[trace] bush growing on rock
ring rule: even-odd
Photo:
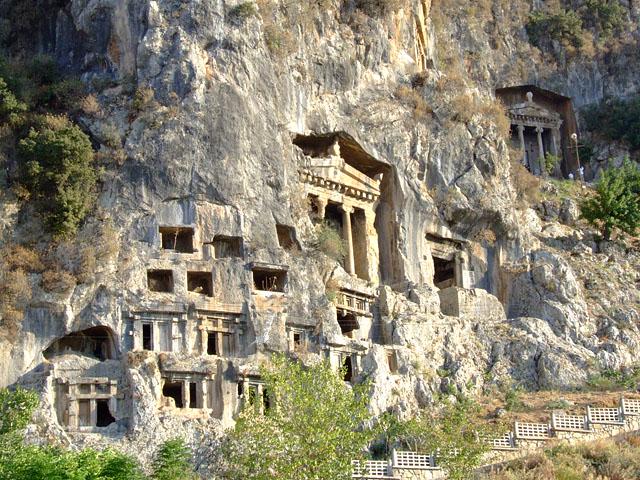
[[[625,141],[633,150],[640,149],[640,94],[625,100],[610,100],[597,105],[592,106],[583,111],[587,129],[606,139],[616,141]]]
[[[599,228],[605,240],[609,240],[615,229],[633,235],[640,225],[640,170],[637,165],[626,161],[620,169],[611,167],[604,171],[596,187],[596,195],[581,204],[582,216],[593,225]]]
[[[541,47],[544,42],[550,40],[562,41],[579,48],[582,44],[582,20],[576,12],[568,10],[559,10],[552,12],[533,12],[530,16],[529,21],[526,26],[527,33],[532,44],[536,46]]]
[[[95,198],[95,191],[98,175],[93,166],[94,155],[89,138],[75,125],[68,121],[64,121],[56,127],[45,126],[38,129],[32,128],[27,137],[19,142],[20,170],[21,183],[27,188],[41,213],[49,230],[56,235],[64,237],[75,233],[79,225],[91,209]]]
[[[326,222],[324,222],[317,227],[316,238],[316,245],[318,249],[330,258],[336,261],[342,261],[346,255],[347,252],[345,242],[340,234],[333,226]]]

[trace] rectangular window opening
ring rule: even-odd
[[[150,291],[156,292],[160,292],[169,293],[173,292],[173,272],[170,270],[148,270],[147,275],[148,283],[148,287]]]
[[[217,333],[215,332],[208,332],[207,335],[207,354],[210,355],[218,355]]]
[[[241,237],[237,237],[216,235],[213,241],[214,255],[216,259],[229,258],[242,258],[243,242]]]
[[[106,427],[110,425],[116,421],[111,413],[108,400],[96,400],[97,420],[96,427]]]
[[[434,285],[441,289],[447,288],[455,285],[455,259],[447,260],[433,256],[434,270]]]
[[[297,249],[298,243],[296,239],[295,228],[290,226],[285,225],[277,224],[276,229],[279,245],[282,248],[289,251]]]
[[[183,385],[181,381],[173,382],[165,381],[162,393],[164,397],[173,399],[176,408],[183,408]]]
[[[354,332],[355,330],[359,329],[359,323],[355,315],[350,313],[343,313],[340,311],[338,311],[337,316],[337,320],[340,327],[343,335],[349,338],[353,338]]]
[[[212,274],[209,272],[187,272],[187,283],[188,291],[204,295],[211,297],[213,296],[212,281]]]
[[[282,270],[274,270],[255,268],[252,270],[253,275],[254,289],[259,291],[280,292],[284,292],[285,289],[287,272]]]
[[[198,408],[197,386],[198,385],[194,382],[190,382],[189,385],[189,393],[190,397],[189,402],[189,408],[194,409]]]
[[[193,245],[194,229],[190,227],[160,227],[159,229],[161,236],[162,244],[162,248],[166,250],[173,250],[182,253],[193,253],[194,250]]]
[[[142,324],[143,336],[143,350],[153,351],[153,340],[152,325],[148,323]]]

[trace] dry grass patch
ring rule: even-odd
[[[396,97],[405,105],[412,109],[412,113],[415,120],[424,120],[430,118],[433,113],[433,111],[426,101],[423,96],[413,89],[406,86],[399,86],[395,93]]]

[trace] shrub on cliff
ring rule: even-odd
[[[549,40],[554,40],[567,43],[575,47],[580,47],[582,44],[582,20],[576,12],[568,10],[559,10],[552,12],[533,12],[530,16],[526,28],[531,43],[540,48],[542,47],[543,43]]]
[[[626,161],[621,168],[611,167],[604,171],[597,184],[595,196],[587,200],[581,205],[582,217],[599,228],[605,240],[609,240],[614,230],[616,229],[632,235],[640,225],[640,170],[636,164]]]
[[[90,140],[77,126],[68,121],[62,121],[57,125],[48,125],[38,128],[32,128],[27,137],[19,142],[20,172],[20,180],[35,201],[48,229],[57,236],[68,236],[75,233],[79,225],[91,209],[95,198],[95,188],[98,176],[93,164],[94,155]]]
[[[327,222],[324,222],[318,226],[316,232],[316,240],[315,244],[317,249],[322,252],[330,258],[336,261],[342,261],[346,255],[347,251],[346,243],[337,229]]]
[[[583,113],[585,120],[587,129],[609,140],[622,141],[628,143],[633,150],[640,149],[640,95],[624,100],[615,99],[587,108]]]

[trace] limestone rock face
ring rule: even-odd
[[[595,333],[595,326],[588,316],[585,302],[582,296],[581,291],[573,272],[567,262],[559,256],[543,251],[536,251],[531,253],[531,269],[514,280],[511,293],[512,303],[509,309],[509,317],[525,316],[539,318],[547,321],[556,335],[573,339],[574,341],[579,337],[587,337]]]
[[[15,336],[0,335],[0,386],[20,383],[40,390],[42,403],[28,432],[32,441],[55,441],[71,446],[114,446],[148,461],[159,442],[181,435],[195,448],[202,475],[208,475],[217,441],[247,401],[268,399],[258,372],[274,352],[308,361],[324,359],[345,372],[345,381],[372,380],[371,410],[375,415],[391,409],[409,415],[442,395],[480,390],[506,380],[531,388],[578,387],[597,366],[616,368],[639,361],[638,250],[601,242],[579,221],[576,200],[551,200],[559,191],[547,185],[544,199],[523,206],[521,178],[513,167],[494,92],[497,87],[535,83],[573,98],[576,108],[612,95],[619,98],[639,87],[638,64],[622,68],[623,58],[568,61],[547,73],[544,58],[526,40],[523,27],[529,6],[503,2],[490,12],[491,22],[457,14],[443,22],[429,0],[409,1],[389,15],[364,14],[350,2],[330,1],[322,10],[313,2],[259,1],[255,12],[240,16],[237,1],[69,0],[49,12],[26,38],[15,37],[14,54],[46,53],[88,85],[100,104],[100,113],[78,112],[77,119],[106,160],[96,214],[87,219],[75,244],[96,247],[95,268],[63,292],[44,291],[41,272],[28,273],[34,292]],[[44,248],[50,242],[3,178],[0,223],[3,244],[28,243]],[[637,31],[638,5],[628,6],[633,27]],[[456,57],[465,58],[458,71],[446,66]],[[70,271],[72,261],[61,253],[57,259]]]

